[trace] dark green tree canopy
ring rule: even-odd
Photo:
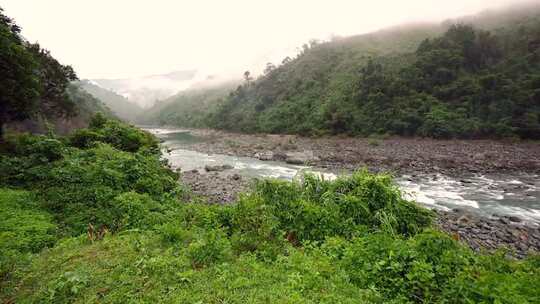
[[[75,106],[65,93],[70,81],[78,79],[72,67],[60,64],[48,51],[43,49],[37,44],[30,44],[20,35],[20,27],[16,25],[12,19],[4,15],[0,7],[0,74],[2,78],[0,82],[0,139],[2,135],[2,126],[9,121],[23,120],[31,117],[38,112],[57,115],[65,115],[74,114]]]

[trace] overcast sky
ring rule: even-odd
[[[261,65],[267,60],[281,61],[277,58],[293,51],[297,47],[312,38],[325,39],[332,35],[350,35],[364,33],[388,26],[414,21],[439,21],[444,19],[478,12],[488,8],[495,8],[524,1],[514,0],[362,0],[264,0],[192,0],[188,1],[158,0],[3,0],[1,4],[7,15],[13,17],[23,29],[23,35],[31,41],[37,41],[65,64],[72,64],[81,78],[107,78],[128,77],[164,73],[176,70],[199,69],[210,72],[241,71],[257,64]]]

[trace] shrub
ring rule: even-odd
[[[120,150],[130,152],[136,152],[140,150],[144,150],[149,151],[155,154],[159,151],[158,146],[158,142],[156,138],[147,132],[133,127],[121,122],[114,120],[109,120],[98,113],[92,120],[88,129],[80,129],[76,131],[68,138],[68,142],[73,146],[79,148],[87,148],[94,147],[96,142],[106,143]]]
[[[273,213],[279,220],[279,229],[295,235],[298,240],[323,240],[327,237],[334,236],[350,237],[361,234],[367,230],[389,229],[400,235],[407,236],[413,235],[430,225],[433,216],[431,212],[413,203],[403,199],[399,190],[388,175],[373,175],[364,170],[355,173],[350,177],[341,177],[334,181],[326,181],[307,174],[302,182],[261,181],[257,186],[254,197],[272,209]]]
[[[231,258],[232,254],[230,242],[223,231],[216,229],[213,229],[202,232],[187,248],[187,254],[191,261],[194,268],[199,268],[212,265],[212,264],[225,261]]]

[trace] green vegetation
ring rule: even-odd
[[[538,303],[540,286],[540,256],[530,256],[524,260],[509,259],[507,253],[477,254],[432,226],[432,212],[404,199],[390,176],[359,171],[348,177],[327,181],[308,175],[295,182],[260,180],[232,205],[213,205],[186,201],[186,190],[178,181],[179,175],[169,169],[161,157],[158,141],[150,134],[98,113],[89,120],[89,126],[62,137],[50,131],[47,135],[9,134],[0,147],[0,299],[3,303],[407,303]],[[390,96],[384,81],[395,83],[414,78],[416,85],[436,83],[407,92],[430,104],[426,111],[426,121],[417,130],[431,136],[452,136],[468,122],[437,96],[447,89],[447,79],[472,77],[489,66],[495,68],[512,66],[508,61],[492,62],[492,48],[480,47],[482,61],[467,55],[478,51],[479,40],[490,47],[491,35],[459,25],[440,38],[423,42],[410,64],[421,72],[407,78],[386,75],[387,68],[375,60],[368,60],[363,75],[366,83],[374,83],[358,93],[383,99]],[[28,45],[18,36],[19,30],[7,17],[0,15],[1,67],[9,79],[0,85],[2,123],[29,117],[34,113],[70,113],[73,109],[99,111],[100,104],[76,86],[66,83],[74,75],[37,46]],[[534,131],[536,107],[525,104],[527,113],[511,112],[516,117],[527,116],[526,125],[508,131],[503,119],[500,134]],[[263,79],[241,87],[220,105],[226,108],[228,102],[253,94],[270,82]],[[279,68],[268,67],[266,78],[278,77],[278,70],[295,65],[326,46],[306,47],[305,54]],[[499,78],[490,76],[479,83],[495,90],[512,90],[512,86],[498,87]],[[317,77],[308,86],[300,78],[292,84],[303,87],[302,92],[317,92]],[[537,80],[527,73],[522,76],[502,72],[518,84]],[[460,68],[458,73],[447,63],[443,72],[431,60],[455,61]],[[262,119],[262,125],[270,128],[283,122]],[[202,122],[185,116],[172,116],[195,125]],[[421,81],[416,77],[433,70],[435,76]],[[516,64],[523,64],[520,51],[514,49]],[[377,134],[382,134],[377,118],[371,118]],[[257,120],[267,111],[266,106],[254,112]],[[17,91],[5,84],[13,80],[19,87]],[[218,108],[209,119],[218,117],[224,108]],[[268,110],[273,116],[282,113],[269,106]],[[238,126],[251,123],[245,117]],[[527,61],[535,65],[534,53]]]
[[[131,102],[126,98],[111,91],[103,88],[95,84],[88,80],[84,80],[79,83],[83,90],[87,91],[89,93],[94,97],[100,100],[111,109],[111,111],[123,120],[133,122],[144,111],[137,103]]]
[[[29,124],[41,123],[36,127],[29,127],[25,129],[39,129],[44,132],[49,123],[65,124],[65,119],[70,117],[72,126],[81,126],[91,115],[97,111],[109,113],[100,102],[79,91],[78,87],[69,83],[78,78],[71,67],[60,64],[49,52],[36,43],[29,43],[20,35],[21,28],[15,24],[13,20],[3,14],[2,8],[0,8],[0,74],[3,78],[0,82],[0,143],[4,138],[4,129],[7,124],[32,119]]]
[[[540,138],[539,60],[540,44],[540,5],[530,5],[503,12],[494,12],[437,25],[416,25],[397,28],[360,36],[338,39],[324,43],[312,42],[303,46],[302,52],[294,59],[286,58],[279,67],[269,64],[263,75],[254,81],[247,72],[245,83],[213,105],[206,113],[192,112],[196,125],[245,132],[292,133],[312,135],[327,134],[345,134],[365,136],[380,134],[442,138],[518,137],[525,138]],[[173,108],[167,108],[158,116],[167,118],[153,121],[184,126],[190,123],[179,117]]]
[[[428,38],[419,43],[419,37],[427,37],[412,29],[401,29],[395,32],[396,38],[385,42],[399,48],[395,54],[388,50],[373,53],[352,45],[345,47],[341,41],[312,45],[295,59],[269,71],[255,82],[246,83],[235,91],[209,116],[208,123],[214,127],[248,132],[297,133],[303,134],[344,133],[364,135],[388,133],[405,136],[424,136],[438,138],[460,137],[465,138],[519,136],[525,138],[538,138],[540,134],[540,101],[537,97],[540,63],[539,59],[540,15],[536,6],[534,10],[520,11],[519,17],[491,32],[463,24],[450,25],[445,33],[435,38]],[[416,51],[410,52],[410,45],[417,45]],[[362,38],[369,40],[369,35]]]
[[[241,196],[235,204],[223,206],[183,201],[185,191],[177,181],[178,176],[164,165],[156,142],[150,134],[99,115],[92,119],[90,126],[67,137],[20,135],[8,137],[0,156],[0,212],[4,219],[0,225],[0,300],[19,303],[124,303],[129,302],[274,303],[537,303],[540,284],[540,258],[534,256],[522,261],[509,260],[503,255],[478,255],[443,233],[432,230],[432,212],[404,199],[390,176],[359,171],[351,176],[328,182],[309,175],[296,182],[269,180],[259,181],[250,192]]]
[[[207,126],[205,115],[213,109],[228,92],[239,84],[236,82],[228,82],[213,86],[207,88],[191,89],[181,92],[165,100],[159,102],[150,109],[137,118],[138,123],[147,124],[176,125],[186,127],[191,127],[198,128]]]

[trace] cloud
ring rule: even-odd
[[[325,39],[332,35],[348,35],[359,34],[402,23],[416,21],[441,21],[447,18],[474,13],[487,8],[494,8],[523,1],[495,0],[463,0],[445,1],[423,0],[395,1],[385,0],[371,1],[350,0],[319,1],[297,0],[252,1],[242,0],[215,1],[205,0],[183,1],[154,0],[150,1],[116,0],[57,0],[53,1],[33,0],[4,0],[2,4],[7,14],[13,17],[23,28],[23,34],[31,41],[38,41],[64,63],[73,65],[82,78],[120,78],[165,73],[170,71],[195,69],[210,74],[235,74],[247,69],[262,69],[265,60],[281,61],[277,58],[296,52],[295,48],[312,38]]]

